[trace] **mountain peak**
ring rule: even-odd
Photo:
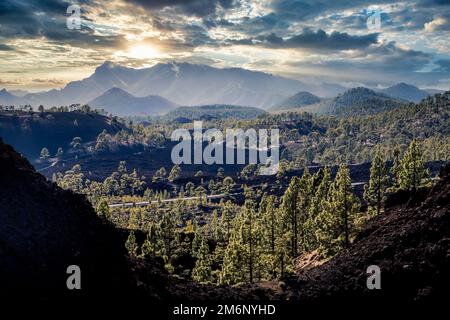
[[[116,66],[117,65],[113,62],[109,60],[105,60],[107,61],[103,61],[105,62],[97,68],[112,68]]]
[[[112,88],[108,90],[103,94],[121,94],[129,96],[133,96],[131,94],[124,90],[118,87],[112,87]]]
[[[429,93],[425,91],[421,90],[415,86],[407,83],[402,82],[392,86],[380,91],[390,96],[408,101],[414,102],[418,102],[425,98]]]

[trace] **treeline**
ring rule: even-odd
[[[375,146],[379,146],[384,156],[389,160],[393,161],[394,157],[393,149],[398,147],[403,153],[411,141],[415,138],[423,150],[426,161],[450,159],[450,103],[449,99],[450,91],[428,97],[418,104],[408,103],[383,111],[379,111],[373,115],[364,115],[357,112],[353,116],[341,117],[291,112],[276,114],[264,114],[249,120],[235,119],[222,119],[204,120],[203,129],[215,128],[223,131],[227,128],[258,129],[262,128],[267,129],[276,128],[280,129],[280,142],[283,146],[281,156],[283,160],[288,161],[290,167],[297,169],[310,164],[335,165],[341,163],[356,164],[370,161],[373,157],[375,150]],[[144,146],[153,146],[162,147],[166,141],[170,139],[170,135],[173,130],[180,127],[191,128],[192,122],[184,124],[153,121],[151,126],[146,127],[141,124],[128,123],[129,129],[116,135],[99,134],[96,151],[117,151],[119,146],[129,147]]]

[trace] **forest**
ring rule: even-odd
[[[159,168],[150,178],[139,175],[139,168],[128,169],[125,160],[119,163],[117,169],[102,181],[89,180],[79,164],[70,170],[55,173],[52,180],[63,188],[85,194],[95,207],[99,216],[111,222],[117,227],[128,232],[128,237],[124,245],[132,259],[143,259],[157,257],[162,260],[167,270],[180,277],[204,283],[221,284],[249,283],[285,277],[294,272],[296,258],[302,255],[314,253],[324,262],[350,246],[355,236],[368,219],[383,213],[385,202],[389,195],[399,190],[415,191],[432,184],[434,178],[425,165],[430,160],[448,161],[449,131],[448,94],[374,115],[344,118],[297,113],[289,113],[261,116],[254,120],[228,120],[207,122],[207,127],[226,128],[236,126],[244,128],[267,126],[280,128],[283,146],[281,171],[267,182],[255,186],[257,165],[248,165],[234,175],[225,175],[221,166],[213,176],[198,171],[190,180],[179,165]],[[127,128],[114,135],[102,131],[91,151],[84,150],[80,142],[78,152],[106,153],[128,148],[164,148],[170,131],[180,124],[156,122],[152,125],[126,123]],[[355,195],[348,164],[371,161],[370,178],[365,184],[362,196]],[[289,172],[299,167],[304,168],[301,176],[290,176]],[[307,167],[318,163],[320,168],[313,173]],[[329,168],[338,164],[337,172],[333,177]],[[146,202],[145,206],[124,204]],[[189,124],[180,126],[189,128]]]

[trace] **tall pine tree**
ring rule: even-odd
[[[311,251],[317,249],[318,245],[316,234],[317,225],[316,224],[316,219],[319,213],[323,211],[324,205],[328,200],[329,191],[331,184],[331,173],[328,167],[324,167],[317,172],[313,177],[313,186],[317,185],[316,190],[313,190],[313,194],[310,205],[309,210],[309,215],[308,219],[305,224],[305,245],[307,251]]]
[[[370,171],[370,178],[369,183],[364,186],[364,198],[367,202],[368,206],[368,213],[371,215],[378,215],[381,213],[385,199],[386,199],[386,193],[389,186],[389,178],[388,173],[383,156],[379,148],[376,149],[372,163]]]
[[[327,257],[332,256],[344,248],[348,248],[352,232],[354,228],[354,222],[359,209],[359,202],[357,198],[353,193],[349,171],[347,165],[341,165],[338,171],[335,179],[330,188],[329,200],[324,205],[322,212],[317,216],[316,223],[318,228],[316,232],[319,244],[319,250],[322,255]]]
[[[298,219],[298,196],[300,185],[300,180],[298,177],[294,176],[291,180],[289,185],[284,194],[282,198],[282,202],[280,207],[281,213],[283,220],[282,219],[284,229],[289,239],[287,244],[290,248],[290,253],[291,257],[297,256],[298,252],[298,236],[299,232]]]
[[[204,283],[211,281],[211,259],[209,251],[209,247],[205,238],[203,238],[197,253],[195,265],[194,269],[192,271],[192,279],[199,282]]]
[[[424,181],[429,175],[429,173],[425,166],[422,153],[416,140],[412,140],[405,154],[400,163],[400,169],[396,176],[399,188],[401,189],[414,191],[421,186]]]

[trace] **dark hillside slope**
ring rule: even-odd
[[[114,294],[121,288],[129,287],[129,278],[122,239],[106,224],[99,219],[90,205],[84,197],[61,189],[34,171],[29,162],[0,140],[0,281],[1,285],[0,298],[4,297],[13,298],[16,294],[23,298],[29,295],[38,299],[72,297],[79,295],[88,296]],[[66,287],[67,276],[66,271],[69,265],[78,265],[81,269],[81,280],[82,290],[69,291]]]
[[[155,259],[137,260],[129,259],[124,245],[128,232],[117,230],[97,216],[90,204],[83,196],[61,189],[36,172],[29,162],[12,148],[0,140],[0,301],[27,302],[41,303],[52,302],[70,303],[74,306],[83,307],[91,303],[98,307],[107,307],[106,311],[111,310],[111,302],[116,301],[121,304],[116,307],[126,309],[140,301],[155,310],[160,304],[153,304],[158,300],[187,299],[186,292],[190,292],[190,299],[237,299],[260,297],[263,291],[259,290],[257,294],[225,287],[202,286],[192,282],[170,277],[163,266],[162,260]],[[68,290],[66,286],[67,276],[67,267],[71,265],[78,265],[81,270],[81,290]]]
[[[390,202],[397,202],[397,206],[388,208],[386,213],[371,220],[348,251],[338,255],[323,265],[286,280],[287,287],[283,295],[306,302],[350,302],[367,301],[374,305],[377,301],[388,303],[427,302],[446,301],[450,295],[450,164],[442,172],[440,181],[430,190],[422,190],[414,195],[407,204],[399,205],[404,196],[397,194]],[[381,290],[368,290],[366,286],[367,275],[366,270],[369,265],[378,265],[381,270]]]

